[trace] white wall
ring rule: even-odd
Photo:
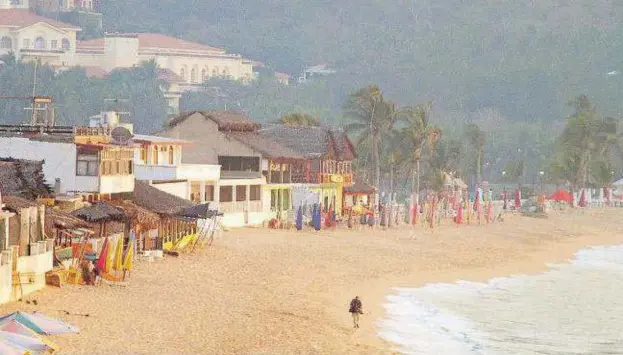
[[[119,193],[130,192],[134,191],[135,175],[113,175],[109,176],[100,176],[100,188],[99,192],[103,194],[109,194]]]
[[[160,190],[176,196],[185,199],[189,199],[190,192],[189,190],[189,186],[188,182],[184,181],[178,182],[164,183],[152,184],[152,186]]]
[[[174,166],[160,166],[146,165],[134,164],[136,179],[141,180],[173,180],[177,178],[176,176],[177,168]]]
[[[202,164],[181,164],[177,169],[177,178],[180,179],[196,180],[201,181],[211,181],[218,182],[220,178],[220,171],[221,167],[220,165]]]
[[[76,146],[72,143],[45,142],[18,137],[0,137],[0,157],[9,157],[21,159],[38,160],[44,159],[43,170],[45,177],[46,183],[53,187],[57,178],[61,178],[61,193],[76,190]]]

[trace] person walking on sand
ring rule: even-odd
[[[358,296],[355,297],[355,298],[351,300],[349,311],[351,313],[353,320],[354,328],[359,328],[359,314],[363,314],[362,307],[362,302],[360,301]]]

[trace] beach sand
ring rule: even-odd
[[[456,226],[448,224],[431,231],[424,227],[368,230],[306,231],[302,232],[261,229],[242,229],[223,233],[213,246],[178,258],[170,257],[151,263],[138,261],[126,287],[117,286],[48,288],[25,298],[39,302],[37,306],[20,302],[0,306],[1,314],[16,310],[39,311],[82,328],[80,333],[52,337],[61,347],[64,354],[389,354],[393,346],[377,337],[376,323],[383,317],[383,302],[394,286],[416,287],[429,282],[451,282],[458,279],[480,281],[495,277],[523,273],[537,273],[546,269],[546,263],[561,263],[570,259],[577,250],[590,246],[623,243],[623,209],[595,209],[552,213],[547,220],[507,215],[504,222],[486,226]],[[360,318],[361,328],[354,330],[347,305],[356,294],[362,299],[365,314]]]

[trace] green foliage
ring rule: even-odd
[[[54,98],[57,124],[64,125],[88,124],[88,118],[99,113],[103,109],[106,99],[128,99],[127,107],[123,108],[129,110],[131,120],[137,132],[150,133],[160,129],[166,118],[166,102],[160,89],[162,83],[158,81],[156,64],[147,62],[135,68],[115,70],[105,79],[88,78],[83,68],[78,67],[57,73],[47,65],[38,65],[36,72],[36,94],[50,96]],[[9,55],[2,60],[8,63],[0,72],[0,96],[28,97],[32,95],[35,67],[34,63],[25,63],[13,60]],[[27,114],[24,109],[27,101],[19,100],[0,100],[0,119],[6,123],[21,123],[27,121]]]
[[[315,126],[319,126],[320,124],[319,120],[311,115],[307,114],[297,113],[293,113],[291,114],[287,114],[283,116],[279,119],[279,123],[292,126],[301,126],[306,127]]]

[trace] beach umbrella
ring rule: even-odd
[[[0,342],[5,344],[13,348],[21,350],[25,352],[30,351],[38,352],[42,352],[46,351],[50,349],[50,347],[40,340],[32,337],[10,332],[0,331]]]
[[[586,207],[587,203],[586,202],[585,189],[582,189],[579,202],[579,207]]]
[[[314,229],[318,232],[321,228],[321,212],[318,206],[316,205],[314,205],[312,221]]]
[[[573,202],[573,196],[568,192],[564,190],[560,189],[556,191],[548,198],[556,202],[566,202],[571,205]]]
[[[103,272],[108,272],[107,265],[108,267],[107,262],[109,250],[109,240],[107,236],[104,240],[104,242],[99,258],[96,263],[96,266]]]
[[[326,216],[325,223],[325,227],[328,228],[332,226],[333,214],[333,204],[330,204]]]
[[[299,231],[302,230],[303,226],[303,211],[301,206],[299,206],[297,210],[297,212],[295,222],[296,229]]]
[[[460,203],[459,203],[457,211],[456,221],[457,227],[461,224],[462,224],[463,216],[463,208]]]
[[[41,313],[36,312],[32,313],[29,313],[17,311],[0,318],[0,325],[1,325],[14,320],[24,325],[39,334],[51,335],[69,333],[78,333],[79,329],[61,321],[47,317]]]
[[[519,188],[516,190],[515,201],[515,206],[516,208],[520,208],[521,206],[521,190]]]
[[[489,202],[486,207],[486,217],[487,223],[489,223],[493,220],[492,215],[492,204],[493,203]]]
[[[133,257],[134,248],[133,245],[132,240],[130,240],[123,262],[123,270],[126,271],[131,271],[133,267],[133,261],[132,263]]]
[[[508,195],[506,189],[505,189],[503,193],[503,209],[506,210],[508,206]]]
[[[8,319],[1,323],[0,324],[0,331],[4,331],[18,334],[38,339],[47,345],[47,346],[55,351],[60,351],[60,347],[45,337],[40,335],[30,328],[14,319]],[[0,354],[4,354],[1,350]]]
[[[115,252],[112,268],[113,269],[117,271],[121,271],[123,268],[123,237],[119,236],[118,239],[117,246]]]
[[[25,351],[13,347],[7,343],[0,341],[0,354],[7,355],[24,355]]]
[[[353,210],[352,207],[349,211],[348,220],[347,225],[349,229],[352,229],[353,225],[353,220],[352,222],[353,216]]]

